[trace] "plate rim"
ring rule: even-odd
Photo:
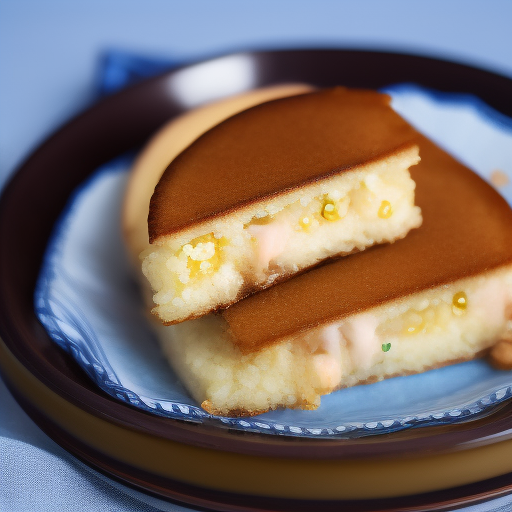
[[[504,474],[476,482],[460,485],[447,489],[440,489],[413,495],[365,499],[334,499],[318,501],[318,499],[274,498],[264,495],[252,496],[215,489],[208,489],[167,477],[154,474],[140,467],[133,467],[85,444],[65,430],[26,399],[17,389],[12,388],[14,397],[44,432],[84,463],[93,469],[125,485],[155,497],[192,506],[206,506],[208,510],[229,510],[233,512],[259,512],[263,511],[284,512],[289,510],[306,512],[318,510],[348,512],[402,512],[406,509],[421,512],[437,510],[452,510],[454,506],[469,506],[510,495],[512,491],[512,473]]]

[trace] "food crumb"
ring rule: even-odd
[[[500,188],[505,186],[509,184],[510,180],[508,175],[505,172],[498,169],[496,169],[491,172],[490,179],[491,184],[495,186],[496,188]]]
[[[493,366],[499,369],[504,370],[512,370],[512,341],[508,339],[502,339],[495,344],[492,348],[490,352],[490,360]]]

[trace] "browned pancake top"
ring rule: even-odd
[[[233,211],[267,197],[271,197],[344,170],[348,170],[392,153],[408,144],[414,136],[412,128],[389,107],[389,96],[370,91],[336,88],[267,102],[249,109],[226,120],[204,134],[172,161],[159,181],[151,200],[148,223],[150,242],[217,215]]]
[[[411,174],[416,183],[416,203],[422,208],[423,224],[419,229],[412,230],[405,238],[390,245],[381,245],[327,264],[238,302],[223,312],[232,333],[234,341],[244,352],[250,352],[271,344],[280,339],[310,328],[363,311],[392,300],[512,263],[512,211],[506,202],[491,186],[424,137],[418,135],[421,163],[411,169]]]

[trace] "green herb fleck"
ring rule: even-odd
[[[382,351],[385,352],[389,351],[391,347],[391,343],[385,343],[387,344],[382,344]]]

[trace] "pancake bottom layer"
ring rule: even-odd
[[[209,412],[220,415],[252,415],[280,407],[313,409],[319,406],[321,396],[337,389],[380,380],[394,376],[417,373],[456,362],[469,360],[485,353],[498,339],[511,335],[512,265],[493,271],[404,297],[389,303],[298,334],[252,353],[242,353],[230,338],[227,325],[221,316],[211,315],[169,327],[156,326],[161,345],[172,366],[195,399]]]

